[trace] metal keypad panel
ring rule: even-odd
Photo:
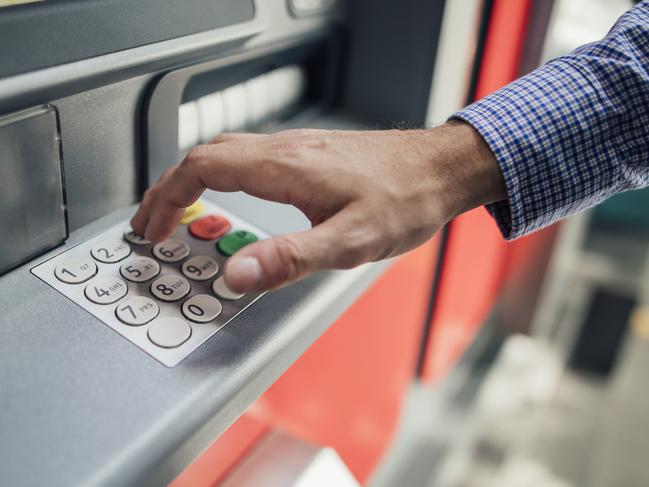
[[[175,366],[262,295],[258,294],[239,295],[228,289],[222,277],[223,268],[228,257],[218,246],[219,240],[227,237],[230,244],[240,235],[246,240],[252,235],[262,238],[268,237],[264,232],[217,206],[201,201],[187,212],[184,221],[168,241],[154,245],[133,233],[127,221],[113,227],[102,234],[63,252],[33,268],[32,273],[80,306],[164,365],[170,367]],[[206,216],[212,217],[203,221],[209,229],[217,229],[217,233],[203,232],[189,232],[188,224],[194,222],[197,229]],[[229,233],[215,238],[220,228]],[[224,218],[232,225],[223,226]],[[219,221],[220,227],[214,227],[214,221]]]

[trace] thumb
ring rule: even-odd
[[[327,269],[353,267],[371,259],[373,252],[371,240],[358,226],[351,224],[354,219],[352,213],[344,210],[328,220],[307,231],[279,236],[257,242],[246,247],[229,259],[225,266],[224,277],[227,285],[235,292],[259,291],[281,287],[298,280],[314,272]]]

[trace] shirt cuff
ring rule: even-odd
[[[514,239],[524,233],[525,224],[522,214],[522,204],[516,190],[518,177],[515,164],[508,163],[509,159],[503,152],[503,145],[504,136],[499,133],[498,126],[493,121],[489,113],[485,113],[487,107],[477,103],[455,114],[450,119],[458,119],[470,124],[479,132],[491,150],[499,164],[505,183],[507,199],[486,205],[486,209],[495,221],[501,233],[506,240]]]
[[[502,171],[506,188],[507,200],[487,205],[487,209],[496,221],[505,239],[511,240],[525,235],[593,205],[617,189],[615,160],[592,153],[591,147],[600,147],[605,154],[608,145],[616,143],[614,128],[608,127],[610,110],[601,101],[602,88],[583,69],[571,60],[556,60],[476,102],[450,117],[468,122],[479,132],[490,148]]]

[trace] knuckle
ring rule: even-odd
[[[217,144],[226,142],[230,140],[227,134],[223,133],[220,133],[214,137],[210,140],[210,144]]]
[[[374,254],[371,259],[373,261],[383,260],[384,259],[396,255],[400,246],[401,239],[400,237],[402,234],[396,222],[382,222],[380,234],[380,238],[376,238]]]
[[[340,253],[338,261],[338,267],[342,269],[350,269],[371,260],[372,248],[375,241],[373,237],[373,233],[364,227],[353,227],[341,232],[341,241],[346,242],[340,249]]]
[[[285,237],[277,237],[276,242],[277,255],[278,255],[282,271],[281,276],[283,280],[290,281],[297,279],[307,270],[307,263],[304,254],[297,244],[292,239]]]
[[[142,198],[143,202],[147,204],[152,202],[157,197],[158,191],[157,185],[151,187],[145,191]]]
[[[396,227],[369,215],[365,219],[363,223],[351,226],[341,233],[346,243],[340,261],[341,268],[348,269],[370,261],[377,261],[394,255],[399,242],[399,233]]]
[[[208,156],[210,152],[210,146],[206,145],[199,145],[192,148],[187,154],[181,163],[180,168],[190,168],[202,163]]]
[[[364,246],[352,245],[345,249],[341,257],[339,268],[344,269],[350,269],[360,265],[367,262],[371,260],[368,255],[368,248]]]

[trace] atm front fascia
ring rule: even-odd
[[[0,8],[0,39],[10,31],[27,46],[37,46],[36,53],[18,46],[13,54],[2,51],[0,78],[0,118],[39,107],[55,119],[60,139],[60,154],[61,186],[51,192],[63,203],[54,223],[53,249],[27,261],[0,275],[0,463],[3,485],[159,485],[168,483],[288,368],[383,271],[390,262],[367,265],[354,270],[321,273],[280,291],[268,293],[174,368],[166,368],[30,273],[31,269],[66,250],[71,249],[131,216],[151,175],[177,161],[178,147],[163,141],[177,138],[177,124],[163,118],[178,116],[178,104],[202,90],[191,82],[202,72],[226,86],[290,63],[303,63],[312,79],[300,107],[255,129],[272,131],[290,127],[365,128],[376,124],[361,111],[346,110],[340,94],[350,85],[344,66],[353,55],[346,44],[346,10],[341,2],[324,2],[329,8],[298,16],[285,0],[229,0],[172,2],[191,12],[183,14],[165,2],[134,1],[78,2],[59,0]],[[305,229],[308,223],[298,211],[283,205],[270,204],[239,194],[206,194],[205,198],[272,234]],[[159,93],[167,80],[173,79],[173,96],[160,105]],[[146,31],[122,36],[116,26],[134,28],[129,15]],[[48,43],[48,21],[39,12],[50,12],[52,29],[65,28],[65,32],[50,32],[52,41]],[[412,64],[432,66],[430,51],[422,53],[425,63],[413,55]],[[194,14],[207,7],[208,21]],[[107,15],[105,8],[117,8],[120,15]],[[213,26],[208,20],[215,12],[221,15]],[[430,84],[430,71],[418,81]],[[33,26],[26,35],[19,26]],[[3,228],[9,239],[14,228]],[[34,26],[40,26],[39,38],[35,38]],[[440,17],[443,2],[435,5]]]

